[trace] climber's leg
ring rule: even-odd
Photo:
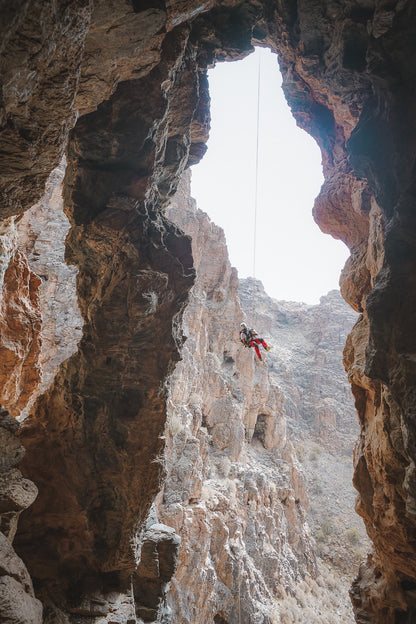
[[[262,356],[261,356],[257,342],[253,341],[252,340],[252,345],[254,348],[258,358],[261,360],[262,360]]]

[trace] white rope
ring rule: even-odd
[[[253,278],[252,301],[252,308],[251,312],[253,318],[254,315],[254,307],[256,270],[256,259],[257,237],[257,223],[258,201],[258,189],[259,167],[259,151],[260,107],[261,68],[261,55],[259,55],[258,68],[257,102],[257,114],[256,137],[256,149],[255,172],[255,183],[254,206],[253,240],[253,272],[252,270]]]
[[[239,560],[238,565],[238,624],[241,624],[241,563]]]

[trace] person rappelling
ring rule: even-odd
[[[258,190],[259,166],[259,143],[260,111],[260,91],[261,75],[260,56],[259,58],[257,94],[257,126],[255,177],[254,210],[253,241],[253,280],[255,285],[256,272],[255,270],[256,264],[256,243],[257,221]],[[258,333],[253,328],[249,329],[246,323],[242,322],[240,325],[240,340],[244,346],[249,348],[254,347],[257,357],[261,362],[263,359],[258,345],[262,345],[265,350],[269,352],[270,348],[263,338],[259,337]],[[252,304],[252,308],[254,311],[254,287],[253,285]]]
[[[249,329],[244,321],[240,325],[240,340],[244,346],[249,348],[254,347],[256,353],[258,358],[262,361],[262,356],[259,349],[259,345],[262,345],[266,351],[270,351],[270,346],[268,346],[264,339],[258,336],[258,334],[253,328]]]

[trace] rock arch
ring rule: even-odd
[[[78,294],[85,329],[78,353],[62,366],[52,388],[38,402],[21,435],[27,450],[25,470],[39,484],[40,496],[22,527],[18,546],[40,578],[69,578],[82,569],[86,575],[123,584],[135,563],[129,542],[135,518],[144,519],[157,487],[160,471],[151,468],[146,484],[132,480],[160,450],[159,435],[163,427],[164,407],[158,389],[177,355],[180,338],[180,314],[193,278],[189,241],[163,217],[162,207],[176,187],[183,169],[203,155],[209,120],[205,67],[218,60],[234,60],[250,53],[253,43],[269,46],[279,54],[286,95],[299,125],[312,134],[322,149],[325,182],[313,211],[321,229],[347,242],[352,252],[341,279],[342,295],[362,314],[347,343],[345,359],[363,432],[355,453],[355,484],[359,492],[357,507],[375,544],[375,554],[360,571],[352,593],[358,621],[391,621],[404,617],[413,598],[407,584],[416,578],[415,509],[416,474],[415,411],[416,226],[414,214],[414,101],[416,16],[412,2],[311,2],[234,0],[226,5],[214,2],[163,3],[91,2],[76,0],[67,4],[33,1],[6,7],[2,28],[3,95],[1,125],[5,161],[0,179],[2,219],[21,213],[39,198],[48,175],[67,150],[68,168],[65,183],[66,207],[72,227],[68,242],[68,259],[79,267]],[[150,315],[139,291],[151,287],[157,296],[158,308]],[[156,364],[148,345],[148,335],[160,335],[160,358]],[[125,309],[119,301],[134,301],[134,317],[121,322]],[[34,537],[44,553],[55,553],[41,562],[32,549]],[[66,530],[73,539],[63,544],[58,532]],[[115,492],[113,474],[127,486]],[[121,325],[129,325],[128,337],[119,335]],[[115,354],[110,368],[106,363],[109,349]]]

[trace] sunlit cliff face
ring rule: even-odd
[[[352,251],[341,278],[343,296],[362,314],[347,343],[345,358],[362,429],[355,455],[355,483],[359,492],[357,506],[375,546],[375,554],[361,568],[352,593],[358,622],[411,622],[416,574],[415,541],[415,447],[413,419],[415,411],[416,293],[415,284],[414,150],[415,10],[412,2],[326,2],[312,3],[244,1],[127,2],[118,0],[96,3],[26,2],[3,8],[1,59],[3,85],[0,122],[4,160],[1,167],[2,219],[20,214],[40,199],[47,177],[66,151],[68,164],[64,185],[65,210],[71,223],[65,257],[78,268],[78,302],[83,321],[83,335],[76,353],[63,363],[50,389],[37,400],[20,434],[27,451],[22,470],[39,486],[39,496],[21,523],[16,544],[39,588],[49,586],[57,594],[76,595],[80,586],[125,587],[136,562],[130,538],[145,517],[159,486],[160,470],[152,461],[161,449],[165,414],[162,385],[178,356],[181,340],[181,314],[194,277],[189,240],[163,216],[163,209],[186,166],[197,161],[204,152],[209,120],[206,68],[217,60],[235,60],[251,52],[253,43],[271,47],[279,56],[286,95],[297,122],[315,137],[322,150],[325,182],[313,211],[320,228],[347,243]],[[3,238],[1,273],[4,277],[0,336],[2,353],[2,401],[16,416],[36,390],[39,347],[37,281],[24,259],[17,256],[10,241]]]

